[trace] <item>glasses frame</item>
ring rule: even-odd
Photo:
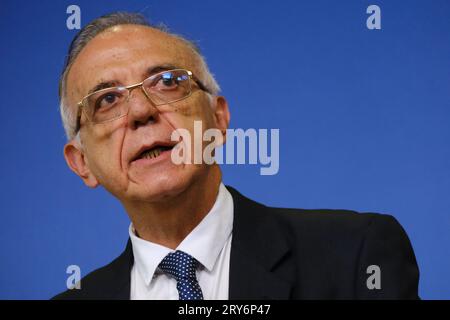
[[[211,93],[201,81],[193,75],[193,74],[190,70],[179,68],[175,69],[170,69],[159,72],[150,76],[139,83],[134,84],[127,86],[117,86],[101,89],[93,92],[83,97],[77,104],[77,115],[75,133],[77,134],[81,128],[81,117],[85,107],[85,101],[91,96],[98,93],[116,88],[121,90],[125,89],[128,91],[127,102],[131,94],[131,91],[135,89],[140,87],[148,99],[156,106],[172,103],[185,99],[192,95],[192,91],[191,80],[193,80],[197,85],[199,89],[208,93]],[[152,99],[150,95],[143,87],[143,83],[150,79],[154,78],[162,74],[175,71],[185,71],[189,78],[189,92],[186,96],[172,101],[160,103],[155,103]],[[115,120],[127,115],[129,111],[129,106],[127,112],[120,116],[97,123],[103,123]],[[86,117],[89,122],[93,122],[88,115],[84,112]]]

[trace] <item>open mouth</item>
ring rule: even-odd
[[[134,160],[145,159],[154,159],[158,157],[164,152],[169,151],[173,149],[173,146],[169,146],[157,145],[149,149],[147,149],[140,153]]]

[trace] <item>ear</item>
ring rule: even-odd
[[[98,187],[99,183],[96,177],[92,173],[89,168],[88,164],[86,160],[85,155],[78,143],[73,140],[69,142],[64,146],[64,156],[67,163],[71,170],[77,174],[83,181],[87,186],[93,188]]]
[[[215,122],[216,127],[221,131],[223,139],[223,143],[227,142],[226,141],[226,129],[228,128],[230,120],[230,113],[228,108],[228,104],[224,96],[218,96],[216,97],[215,98],[215,108],[214,110]]]

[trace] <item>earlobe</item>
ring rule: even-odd
[[[72,141],[67,143],[64,147],[64,156],[69,168],[79,176],[87,186],[93,188],[98,187],[99,183],[96,177],[92,174],[86,161],[84,152],[82,151],[80,147],[75,144],[76,143]]]
[[[230,118],[230,113],[228,108],[228,104],[226,100],[223,96],[217,96],[216,99],[215,104],[216,102],[215,109],[215,113],[216,127],[221,131],[223,138],[223,143],[227,142],[226,141],[226,130],[228,129]]]

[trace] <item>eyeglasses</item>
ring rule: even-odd
[[[192,92],[191,87],[191,78],[195,82],[200,89],[206,92],[211,93],[199,80],[195,78],[191,71],[183,69],[174,69],[160,72],[149,77],[142,82],[125,87],[123,86],[112,87],[96,91],[84,97],[78,104],[77,122],[75,133],[80,130],[81,113],[84,112],[88,120],[94,123],[102,123],[114,120],[124,116],[128,114],[129,108],[128,100],[132,90],[140,87],[148,99],[156,106],[173,103],[184,99],[190,96]]]

